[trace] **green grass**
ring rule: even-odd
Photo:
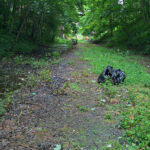
[[[11,92],[9,93],[4,94],[4,96],[0,98],[0,117],[4,115],[5,111],[8,110],[12,102],[11,95],[12,97],[12,93]]]
[[[38,75],[39,75],[40,80],[47,82],[50,82],[52,79],[52,74],[50,70],[48,69],[43,69],[45,70],[41,70]]]
[[[88,61],[91,66],[91,70],[93,73],[100,74],[108,65],[112,66],[116,69],[119,68],[125,72],[126,76],[125,84],[129,85],[134,84],[139,84],[139,83],[146,86],[150,86],[150,76],[146,71],[146,69],[142,66],[138,64],[138,61],[139,57],[133,56],[125,56],[127,55],[123,52],[118,52],[114,50],[110,50],[106,48],[102,47],[96,47],[96,46],[92,48],[83,48],[82,53],[82,59]]]
[[[79,110],[82,112],[87,112],[91,109],[89,107],[85,106],[78,106]]]
[[[73,42],[70,40],[58,37],[55,39],[55,43],[58,44],[71,44]]]
[[[70,88],[71,89],[74,91],[79,92],[82,90],[78,83],[68,83],[68,85]]]
[[[108,82],[107,84],[98,85],[98,87],[105,89],[104,93],[109,99],[117,97],[121,104],[116,108],[120,114],[119,118],[120,122],[117,126],[124,130],[123,138],[126,140],[126,145],[127,149],[135,150],[137,149],[146,150],[150,149],[150,89],[149,91],[150,83],[150,74],[147,73],[146,68],[139,64],[138,62],[141,58],[140,56],[136,56],[132,54],[127,51],[124,51],[109,49],[102,47],[95,46],[90,48],[82,47],[82,54],[81,59],[88,62],[91,67],[92,72],[98,75],[102,72],[105,67],[109,65],[114,67],[115,69],[119,68],[125,72],[126,78],[124,83],[116,86]],[[106,114],[105,119],[111,119],[110,114]],[[125,90],[125,92],[121,93],[121,90]]]
[[[39,60],[36,59],[32,57],[26,57],[22,55],[17,55],[19,56],[14,57],[14,63],[18,64],[27,65],[28,64],[33,68],[45,67],[49,66],[49,64],[47,60],[43,58],[42,58]]]
[[[60,57],[60,53],[56,51],[53,52],[53,57],[57,58]]]

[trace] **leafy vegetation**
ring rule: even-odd
[[[150,129],[149,131],[150,125],[150,121],[149,123],[150,115],[150,93],[148,88],[144,88],[140,89],[141,88],[137,87],[136,90],[131,90],[134,91],[134,94],[130,92],[129,91],[129,96],[127,100],[129,105],[129,108],[124,110],[124,111],[122,114],[122,122],[121,127],[125,129],[126,131],[124,135],[126,137],[130,144],[132,144],[135,149],[149,149],[150,145]]]
[[[142,53],[150,53],[150,30],[149,28],[150,24],[149,19],[150,21],[150,4],[149,0],[116,0],[109,1],[101,0],[95,0],[97,1],[89,0],[85,0],[84,3],[83,15],[81,18],[81,30],[84,35],[89,35],[92,39],[97,40],[94,42],[100,43],[104,42],[108,44],[108,46],[115,46],[124,48],[128,47],[129,48],[134,48]]]
[[[128,149],[150,149],[150,121],[149,123],[150,115],[150,97],[149,86],[150,76],[147,72],[146,68],[145,68],[138,63],[139,57],[129,52],[123,52],[115,50],[112,50],[102,47],[93,46],[93,48],[82,48],[82,60],[88,61],[91,66],[91,70],[93,73],[100,74],[103,69],[108,65],[112,65],[116,68],[119,68],[126,72],[126,78],[124,83],[118,86],[112,85],[109,81],[104,84],[97,86],[103,87],[104,91],[104,95],[108,97],[112,103],[117,102],[113,100],[116,98],[118,102],[122,104],[118,104],[110,109],[115,111],[121,112],[120,117],[121,121],[118,125],[119,127],[124,129],[124,138],[127,142]],[[104,104],[102,97],[99,97],[97,106],[102,106],[106,105],[109,102],[105,100]],[[114,117],[108,112],[105,116],[106,119],[111,119]],[[103,101],[103,105],[102,104]]]
[[[73,90],[73,91],[80,92],[81,90],[81,88],[78,83],[68,83],[69,88]]]
[[[65,37],[66,35],[73,34],[77,31],[76,23],[79,21],[77,8],[77,4],[74,0],[68,1],[69,0],[61,1],[46,0],[22,1],[24,0],[19,1],[15,0],[14,1],[6,0],[0,0],[0,53],[0,57],[8,56],[14,53],[28,53],[37,50],[37,45],[48,45],[53,42],[64,43],[68,43],[68,39],[61,39],[61,37]]]
[[[39,73],[39,78],[44,81],[46,82],[51,81],[51,77],[52,75],[50,70],[48,69],[44,69],[46,70],[41,70]]]
[[[46,58],[44,58],[46,59],[42,58],[38,60],[36,58],[30,57],[26,57],[22,55],[17,55],[19,56],[14,57],[14,63],[19,64],[25,65],[29,65],[34,69],[41,67],[45,67],[49,65],[48,60],[47,62]]]
[[[60,55],[60,53],[56,51],[53,52],[53,57],[58,58]]]
[[[87,112],[91,109],[89,107],[85,106],[77,106],[81,112]]]
[[[4,112],[9,109],[10,106],[12,102],[11,95],[13,94],[10,93],[9,93],[5,94],[6,95],[2,98],[1,96],[0,100],[0,117],[3,116]]]

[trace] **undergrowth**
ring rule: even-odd
[[[109,49],[102,47],[95,46],[88,48],[88,44],[87,47],[82,47],[82,54],[81,59],[88,62],[91,67],[92,72],[98,75],[109,65],[114,67],[115,69],[119,68],[125,72],[126,76],[125,82],[119,85],[113,85],[107,82],[106,84],[98,85],[105,90],[104,94],[110,99],[114,98],[119,99],[120,103],[119,107],[120,117],[120,122],[117,127],[124,129],[123,137],[126,142],[126,149],[133,150],[138,149],[145,150],[150,149],[150,89],[149,91],[150,83],[150,74],[148,74],[146,68],[140,65],[138,62],[142,57],[134,55],[128,51],[124,51]],[[111,116],[105,116],[108,118]]]
[[[55,39],[55,43],[58,44],[71,44],[72,42],[73,41],[63,38],[58,37]]]
[[[22,55],[17,55],[19,56],[14,57],[14,63],[16,64],[29,65],[33,68],[35,69],[36,68],[42,67],[46,67],[50,64],[49,63],[46,59],[47,58],[42,58],[38,60],[36,58],[32,57],[26,57]]]
[[[26,40],[20,39],[18,41],[14,40],[16,39],[15,35],[11,34],[7,34],[9,33],[5,34],[0,32],[0,57],[10,57],[15,54],[19,54],[17,53],[22,54],[31,53],[33,51],[37,50],[38,47],[37,44],[31,42]]]
[[[12,93],[11,92],[9,93],[3,95],[5,96],[1,97],[0,98],[0,117],[4,115],[2,114],[4,114],[6,110],[8,110],[12,102],[11,95],[12,97]]]

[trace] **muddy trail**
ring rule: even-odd
[[[97,76],[89,71],[90,66],[88,65],[87,61],[82,60],[79,54],[81,50],[83,45],[79,45],[78,47],[62,55],[62,60],[59,64],[51,65],[50,69],[52,72],[52,81],[44,83],[38,83],[35,87],[30,89],[26,88],[19,91],[14,94],[13,98],[15,102],[12,105],[10,111],[6,113],[4,118],[0,121],[0,149],[9,150],[51,150],[55,149],[72,150],[97,150],[106,149],[103,147],[110,147],[114,145],[110,145],[111,141],[117,141],[121,135],[121,131],[117,127],[117,117],[112,120],[108,120],[109,116],[107,116],[107,108],[103,105],[99,106],[98,103],[100,97],[105,96],[103,88],[98,88],[96,82]],[[112,105],[117,102],[113,101],[108,105]],[[105,98],[101,101],[105,103]]]

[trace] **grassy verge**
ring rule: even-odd
[[[99,85],[105,89],[105,93],[111,100],[117,99],[117,102],[122,103],[115,109],[119,109],[116,111],[120,112],[119,118],[121,118],[119,124],[118,122],[118,127],[123,128],[124,132],[123,136],[126,141],[125,148],[130,150],[137,149],[143,149],[145,150],[150,149],[150,89],[149,91],[150,83],[150,74],[147,73],[146,69],[138,63],[140,56],[136,56],[131,54],[127,51],[123,52],[119,50],[108,49],[103,47],[93,46],[87,44],[86,47],[82,47],[82,55],[81,59],[88,62],[91,67],[91,71],[96,74],[100,74],[107,65],[111,65],[115,68],[119,68],[124,71],[127,77],[124,83],[120,85],[115,86],[110,83]],[[122,147],[119,149],[123,149]]]

